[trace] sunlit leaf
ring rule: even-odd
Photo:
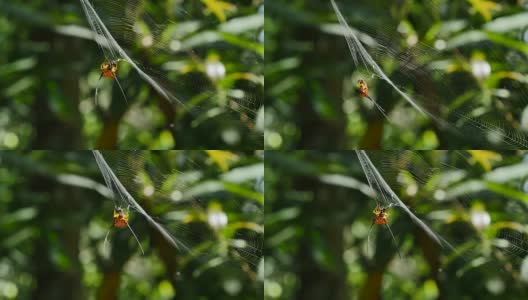
[[[479,12],[484,18],[486,21],[490,21],[492,17],[492,12],[500,7],[500,5],[492,1],[482,0],[469,0],[469,1],[475,10]]]
[[[492,151],[482,150],[468,150],[474,160],[480,164],[486,171],[490,171],[492,167],[492,161],[499,161],[502,159],[501,155],[497,153]]]
[[[224,172],[228,170],[230,164],[238,159],[237,155],[229,151],[215,150],[206,150],[206,152],[209,156]]]
[[[202,2],[206,5],[208,10],[214,14],[221,22],[225,22],[226,20],[226,13],[229,12],[236,10],[236,6],[230,3],[222,1],[216,0],[202,0]]]

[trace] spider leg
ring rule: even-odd
[[[97,82],[95,92],[95,104],[97,105],[98,94],[98,90],[100,81],[103,76],[104,72],[103,74],[102,72]]]
[[[368,95],[366,95],[366,99],[367,97],[378,109],[385,117],[385,118],[389,119],[385,112],[385,110],[375,101]]]
[[[393,240],[395,247],[400,258],[400,259],[402,258],[397,244],[394,236],[391,230],[389,225],[387,224],[385,224],[389,231]]]
[[[113,226],[114,225],[112,225],[107,232],[107,233],[104,240],[104,248],[105,252],[106,252],[108,241],[108,237],[111,230]]]
[[[128,104],[128,101],[123,89],[120,84],[119,79],[118,81],[117,76],[115,77],[114,78],[118,85],[122,93],[127,104]]]
[[[143,255],[144,255],[144,252],[139,240],[138,239],[135,233],[127,222],[127,225],[130,230],[135,238],[141,250]]]
[[[367,241],[367,254],[369,254],[369,249],[370,239],[370,235],[373,225],[374,227],[375,221],[376,220],[373,220],[368,232]]]

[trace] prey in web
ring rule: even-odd
[[[388,220],[389,214],[387,213],[387,209],[391,207],[393,205],[390,205],[386,207],[382,207],[381,205],[377,204],[376,208],[373,211],[374,217],[371,226],[370,226],[367,238],[367,253],[369,252],[370,236],[371,231],[373,226],[376,225],[385,225],[387,228],[391,236],[398,254],[401,260],[401,255],[397,244],[395,238],[389,225],[388,224]]]
[[[97,83],[95,93],[95,101],[97,105],[97,98],[100,80],[104,77],[114,79],[121,91],[126,102],[128,103],[128,101],[123,89],[117,77],[118,63],[122,59],[118,59],[114,60],[111,60],[103,62],[100,67],[101,71],[101,74]]]
[[[108,231],[105,237],[104,245],[105,249],[108,241],[108,237],[110,232],[113,227],[120,228],[126,228],[130,229],[131,232],[137,242],[142,253],[144,254],[143,248],[142,247],[135,233],[130,226],[128,220],[129,222],[129,206],[126,211],[120,207],[116,207],[118,208],[114,208],[113,215],[113,222],[112,226]]]

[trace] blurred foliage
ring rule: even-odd
[[[505,136],[497,136],[491,128],[501,129],[515,137],[521,131],[521,144],[526,145],[528,84],[528,64],[526,58],[528,51],[528,1],[517,1],[389,1],[374,0],[336,1],[347,22],[356,33],[367,50],[391,80],[435,116],[450,123],[434,122],[413,108],[386,82],[355,65],[329,0],[293,1],[270,1],[266,6],[266,78],[269,87],[266,91],[266,131],[265,146],[270,149],[474,149],[494,147],[498,148],[515,149],[522,146],[509,145]],[[371,96],[382,106],[392,120],[385,119],[367,99],[358,97],[356,85],[359,78],[368,81]],[[467,116],[477,119],[480,125],[467,121]],[[362,66],[362,58],[357,63]]]
[[[187,108],[163,98],[125,61],[119,63],[118,76],[128,100],[127,104],[117,86],[108,77],[100,81],[98,106],[94,100],[95,89],[100,73],[100,65],[106,58],[95,40],[79,0],[23,1],[0,0],[0,149],[207,149],[232,148],[253,149],[262,147],[263,54],[263,0],[247,1],[200,1],[162,0],[158,1],[128,0],[90,0],[116,40],[132,59],[156,80],[186,104]],[[168,39],[175,27],[180,30],[178,38]],[[152,37],[160,39],[152,46]],[[117,14],[104,14],[110,10]]]
[[[439,235],[452,245],[452,249],[438,245],[398,207],[388,209],[388,223],[395,237],[394,242],[384,226],[374,225],[370,234],[370,246],[367,252],[367,236],[374,217],[373,210],[381,200],[375,197],[354,151],[340,152],[298,151],[292,152],[266,151],[265,176],[266,186],[265,299],[469,299],[525,299],[528,295],[528,228],[526,224],[528,164],[525,151],[505,151],[501,152],[481,151],[367,151],[368,156],[395,193],[415,214]],[[396,246],[402,254],[402,259],[397,258]]]
[[[263,239],[263,164],[261,152],[231,153],[236,158],[221,163],[228,168],[224,170],[217,164],[218,159],[202,151],[133,152],[102,152],[109,164],[128,190],[148,213],[178,239],[192,247],[189,252],[177,250],[135,210],[130,211],[130,223],[146,253],[142,256],[138,245],[128,229],[112,228],[109,237],[109,246],[104,247],[105,235],[111,227],[114,204],[91,152],[61,152],[35,151],[23,153],[2,151],[0,157],[0,299],[257,299],[263,299],[263,263],[260,258]],[[159,192],[171,186],[167,182],[178,183],[177,187],[167,191],[171,199],[161,198]],[[254,248],[254,252],[246,253],[236,250],[246,244]],[[198,201],[192,205],[184,205],[190,198]],[[135,168],[122,168],[133,164]],[[200,243],[191,243],[193,239]]]

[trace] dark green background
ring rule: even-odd
[[[266,145],[268,149],[431,149],[526,148],[526,119],[523,115],[528,97],[526,74],[528,70],[527,22],[526,1],[431,1],[335,0],[348,23],[352,28],[380,43],[379,47],[364,46],[392,81],[414,98],[433,115],[447,122],[450,126],[423,117],[413,108],[386,82],[355,66],[329,0],[296,0],[290,1],[269,1],[266,5],[266,116],[267,124]],[[370,93],[388,113],[393,113],[393,122],[387,121],[376,109],[368,108],[368,100],[358,97],[355,87],[359,78],[369,82]],[[481,129],[482,124],[494,126],[522,139],[522,143],[509,144],[506,140],[495,142],[489,135],[490,129]],[[471,72],[471,65],[480,58],[491,65],[491,75],[479,81]],[[480,126],[461,121],[461,115],[474,116],[481,122]],[[440,50],[435,48],[437,41],[444,41],[447,48]],[[409,37],[419,43],[414,46],[408,43]],[[493,22],[501,18],[500,25]]]
[[[119,63],[118,76],[128,98],[128,105],[115,83],[110,94],[111,79],[102,79],[99,98],[100,110],[94,106],[95,83],[100,73],[99,66],[106,59],[97,43],[85,36],[89,26],[80,1],[64,0],[40,1],[0,0],[0,132],[0,148],[9,149],[211,149],[233,148],[252,149],[262,148],[262,115],[260,125],[254,124],[263,99],[263,45],[258,39],[262,25],[247,18],[262,16],[258,11],[263,1],[229,1],[234,8],[225,12],[228,22],[222,23],[203,1],[177,1],[171,0],[151,1],[135,0],[91,1],[118,42],[137,63],[158,82],[185,102],[194,114],[185,113],[183,106],[166,101],[124,61]],[[178,53],[171,53],[167,42],[157,49],[143,47],[140,40],[134,37],[130,22],[145,21],[145,12],[152,18],[148,28],[163,37],[167,29],[195,22],[195,26],[178,41],[183,45],[196,45],[192,49]],[[226,67],[226,76],[218,81],[210,80],[204,71],[208,63],[216,58]],[[233,105],[227,99],[238,90],[245,91],[243,103],[254,112],[243,114],[229,108]],[[194,66],[194,71],[185,75],[165,69],[166,64],[174,62]],[[236,31],[222,30],[221,26],[231,21],[237,22]],[[132,18],[120,19],[124,11],[137,6]],[[195,104],[199,94],[202,98],[199,110]],[[139,2],[141,6],[129,5]],[[115,13],[104,14],[107,10]]]
[[[376,206],[376,198],[366,195],[368,184],[354,151],[335,152],[303,151],[288,152],[266,151],[266,208],[265,213],[266,299],[300,299],[305,300],[336,299],[525,299],[528,295],[526,256],[528,252],[528,241],[526,231],[526,185],[527,169],[525,152],[514,152],[418,151],[419,153],[396,151],[366,151],[373,163],[394,191],[417,217],[428,224],[436,233],[453,245],[454,249],[442,248],[431,239],[398,206],[388,209],[390,225],[403,259],[398,258],[394,244],[386,228],[375,226],[370,235],[370,253],[367,253],[367,233],[374,216],[372,211]],[[471,215],[482,210],[491,216],[491,224],[480,231],[472,225]]]
[[[135,210],[130,210],[130,224],[146,252],[143,256],[129,229],[112,229],[106,253],[103,244],[105,235],[112,223],[113,202],[107,195],[104,181],[91,152],[61,152],[35,151],[22,153],[2,151],[0,157],[0,299],[259,299],[263,297],[263,265],[260,259],[263,240],[263,178],[262,153],[224,153],[226,159],[214,160],[210,154],[201,151],[131,152],[102,152],[111,167],[129,192],[154,220],[166,228],[168,232],[190,247],[191,252],[177,251]],[[213,207],[227,215],[228,225],[215,231],[208,224],[208,215]],[[241,253],[232,246],[244,240],[253,251]],[[171,201],[171,193],[177,189],[181,194],[181,201]],[[151,185],[155,187],[155,194],[145,193],[145,188]],[[186,213],[185,222],[174,219]],[[167,186],[168,182],[177,182],[176,186]]]

